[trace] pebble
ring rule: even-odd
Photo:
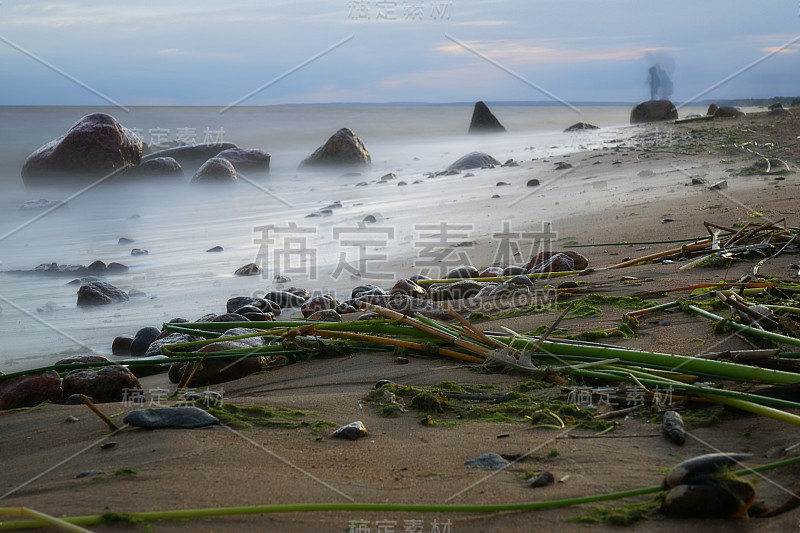
[[[133,243],[134,241],[135,240],[128,238],[124,237],[120,237],[122,238],[119,238],[118,243],[120,245]]]
[[[104,475],[105,473],[104,471],[100,470],[89,470],[80,473],[75,476],[76,479],[79,479],[87,477],[91,477],[99,475]]]
[[[219,246],[215,246],[205,251],[208,253],[216,253],[221,252],[223,251],[223,247]]]
[[[297,295],[287,291],[271,291],[265,294],[264,299],[277,303],[282,308],[288,308],[299,307],[309,298]]]
[[[554,483],[555,479],[552,473],[546,471],[538,474],[529,479],[529,486],[533,488],[537,488],[546,486],[550,484]]]
[[[526,184],[527,187],[532,187],[539,186],[541,185],[541,181],[538,179],[534,178],[529,180],[528,181]]]
[[[80,420],[76,417],[71,415],[67,417],[66,417],[64,421],[64,422],[69,423],[75,423],[79,421]]]
[[[237,269],[234,274],[238,276],[246,276],[255,275],[261,273],[261,268],[257,264],[253,263],[248,264],[243,266]]]
[[[355,421],[338,428],[331,434],[331,438],[336,438],[354,440],[367,436],[367,430],[362,421]]]
[[[170,407],[166,408],[158,408],[142,409],[129,412],[122,421],[126,424],[147,429],[180,428],[189,429],[209,426],[220,423],[218,419],[202,409],[195,407]]]
[[[463,464],[468,467],[480,468],[490,470],[501,470],[511,463],[496,453],[487,453],[472,459],[468,460]]]
[[[149,254],[149,251],[145,249],[134,248],[130,252],[132,256],[147,255]]]
[[[144,327],[137,331],[130,345],[130,355],[136,357],[144,356],[152,343],[158,338],[161,333],[160,329],[153,327]]]
[[[396,357],[395,356],[394,362],[397,364],[406,365],[404,364],[409,364],[410,360],[406,357],[400,356]]]

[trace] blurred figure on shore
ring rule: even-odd
[[[649,68],[648,84],[650,85],[651,96],[650,100],[669,99],[673,92],[673,84],[667,73],[657,64]]]

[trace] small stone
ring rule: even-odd
[[[144,356],[152,343],[160,336],[161,332],[160,328],[150,327],[145,327],[138,330],[130,346],[130,355],[136,357]]]
[[[535,178],[528,180],[528,182],[526,184],[527,187],[531,187],[540,186],[541,184],[540,180]]]
[[[208,253],[216,253],[221,252],[223,251],[223,247],[219,246],[215,246],[205,251]]]
[[[260,274],[262,270],[257,264],[253,263],[248,264],[243,266],[237,269],[234,274],[238,276],[248,276]]]
[[[108,283],[100,281],[92,281],[83,285],[78,289],[77,296],[77,306],[86,306],[103,305],[128,301],[130,299],[127,293],[116,287]]]
[[[573,281],[567,281],[558,285],[557,288],[558,289],[578,288],[579,287],[578,283],[577,283]]]
[[[219,420],[208,412],[196,407],[170,407],[166,408],[159,408],[141,409],[132,411],[125,416],[123,422],[132,426],[150,429],[175,428],[193,429],[218,424]]]
[[[338,428],[331,434],[331,438],[355,440],[367,436],[367,430],[362,421],[355,421]]]
[[[122,237],[118,240],[118,244],[120,245],[133,243],[135,241],[134,240],[129,238],[123,237]]]
[[[510,185],[510,183],[502,181],[496,183],[496,186],[506,186]]]
[[[75,476],[76,479],[79,479],[87,477],[92,477],[105,474],[105,472],[101,470],[88,470],[90,471],[85,471],[80,473]]]
[[[537,488],[546,486],[550,484],[554,483],[555,479],[552,473],[546,471],[537,474],[529,479],[529,486],[533,488]]]
[[[410,360],[406,357],[400,356],[396,357],[395,356],[394,362],[397,364],[406,365],[404,364],[409,364]]]
[[[147,255],[149,254],[149,250],[144,249],[135,248],[131,250],[131,256]]]
[[[694,185],[701,185],[706,183],[706,181],[702,178],[698,176],[692,176],[691,179],[691,184]]]
[[[308,317],[308,320],[316,321],[329,322],[342,322],[341,315],[333,309],[328,309],[324,310],[317,311]]]
[[[506,467],[511,463],[496,453],[487,453],[473,459],[467,460],[464,464],[465,466],[490,470],[500,470]]]
[[[71,415],[67,417],[66,417],[64,421],[64,422],[69,423],[75,423],[79,421],[79,418]]]
[[[715,183],[708,188],[711,190],[723,190],[728,188],[728,185],[727,180],[720,180]]]
[[[282,308],[288,308],[299,307],[306,301],[307,297],[302,297],[287,291],[271,291],[265,294],[264,299],[274,302]]]
[[[103,450],[111,449],[117,445],[117,442],[113,441],[109,442],[107,442],[100,445],[100,447]]]
[[[569,163],[565,162],[558,162],[553,164],[557,165],[555,166],[555,170],[562,170],[566,169],[573,168],[573,165]]]

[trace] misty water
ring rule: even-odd
[[[502,162],[511,159],[523,161],[603,146],[631,134],[628,107],[584,107],[578,113],[566,107],[496,107],[492,110],[509,131],[502,135],[475,136],[466,134],[472,110],[469,106],[283,106],[233,108],[223,113],[212,107],[138,107],[128,110],[106,107],[0,107],[0,340],[0,371],[7,373],[49,364],[66,354],[97,352],[109,356],[112,338],[178,317],[194,320],[208,312],[223,312],[227,298],[295,286],[330,292],[345,300],[354,285],[367,282],[390,287],[392,279],[413,273],[391,271],[392,260],[420,253],[418,225],[443,223],[467,226],[465,241],[500,230],[501,214],[452,210],[452,202],[464,197],[491,198],[497,179],[466,179],[461,175],[426,178],[423,173],[443,170],[460,156],[475,150],[489,153]],[[150,144],[168,141],[231,141],[244,148],[260,148],[272,154],[270,175],[241,181],[229,187],[197,187],[187,183],[195,169],[187,169],[184,183],[105,183],[76,195],[81,186],[25,190],[19,172],[27,154],[60,135],[84,115],[94,112],[108,112]],[[103,278],[124,290],[144,293],[124,303],[86,308],[76,307],[76,276],[8,273],[12,270],[30,270],[43,263],[88,264],[95,260],[124,263],[130,270]],[[342,126],[352,128],[368,147],[374,163],[359,176],[342,176],[344,171],[300,172],[297,165]],[[374,259],[368,270],[385,275],[353,280],[346,265],[359,266],[357,239],[369,244],[365,249]],[[42,211],[20,210],[22,202],[39,199],[70,200],[65,206],[42,216]],[[257,260],[263,252],[262,275],[239,278],[233,274],[238,267]],[[562,129],[578,121],[595,123],[603,129],[567,135]],[[305,217],[337,200],[343,205],[329,216]],[[370,214],[376,218],[371,235],[358,234],[359,223]],[[398,180],[387,184],[373,183],[388,171],[396,173]],[[131,248],[147,249],[149,255],[131,256]],[[278,273],[291,279],[285,285],[274,281]],[[212,246],[223,246],[222,253],[206,253]],[[130,244],[117,244],[121,236],[135,240]],[[274,224],[274,232],[266,233],[260,228]],[[546,208],[528,202],[524,209]],[[450,205],[446,221],[440,211]],[[276,253],[290,248],[303,253]],[[356,187],[363,180],[371,185]]]

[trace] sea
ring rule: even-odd
[[[42,367],[68,355],[95,353],[110,356],[112,339],[179,317],[194,320],[209,312],[224,312],[226,299],[297,286],[347,299],[353,286],[366,283],[389,288],[396,278],[423,271],[436,276],[437,261],[455,249],[454,259],[469,260],[457,246],[501,230],[502,209],[479,213],[470,208],[458,209],[462,199],[489,198],[498,190],[495,179],[481,171],[432,177],[469,151],[487,152],[501,162],[551,158],[582,150],[615,146],[638,130],[628,125],[630,106],[492,106],[492,110],[508,131],[500,135],[468,135],[472,105],[288,105],[284,106],[219,108],[215,107],[0,107],[0,372],[7,373]],[[25,189],[19,172],[28,154],[65,132],[83,116],[95,112],[107,113],[140,136],[154,150],[174,143],[232,142],[243,148],[258,148],[271,153],[271,170],[267,176],[243,176],[232,186],[210,188],[188,184],[195,169],[186,169],[183,183],[101,183],[95,186],[65,185],[60,187]],[[45,263],[88,265],[96,260],[122,263],[130,269],[100,278],[136,295],[128,302],[92,307],[77,307],[78,275],[28,272]],[[298,171],[298,164],[342,127],[351,128],[362,139],[373,159],[369,169]],[[58,209],[21,209],[25,202],[41,199],[64,202]],[[598,125],[600,129],[565,134],[562,130],[579,120]],[[264,269],[256,276],[234,276],[236,269],[254,261]],[[706,109],[683,108],[681,115]],[[415,267],[398,273],[397,264]],[[147,254],[131,255],[134,248],[146,250]],[[379,180],[391,172],[395,179]],[[217,245],[222,252],[206,252]]]

